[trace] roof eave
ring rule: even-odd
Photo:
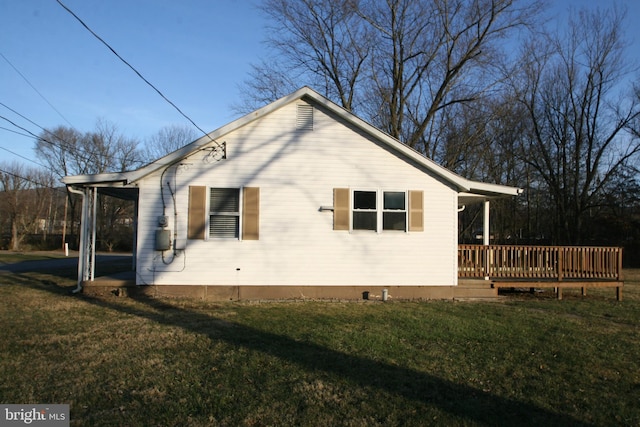
[[[523,192],[523,189],[504,185],[484,183],[480,182],[471,182],[469,191],[464,191],[459,193],[459,198],[480,200],[494,199],[495,198],[512,197],[517,196]]]
[[[130,172],[90,175],[82,175],[70,176],[63,178],[63,182],[68,185],[103,185],[114,184],[129,185],[160,169],[173,165],[195,152],[216,144],[220,144],[219,140],[229,133],[263,117],[280,108],[292,102],[303,99],[313,102],[325,108],[387,146],[394,151],[404,156],[447,182],[459,193],[470,193],[483,195],[489,197],[517,195],[523,190],[517,188],[494,184],[487,184],[469,180],[449,170],[388,134],[382,131],[310,88],[305,86],[290,94],[255,111],[237,119],[207,134],[187,145],[145,166]]]
[[[110,173],[90,175],[82,175],[66,176],[61,179],[63,183],[68,186],[95,186],[99,185],[104,186],[110,185],[114,186],[121,185],[127,185],[130,181],[129,176],[131,172],[125,172],[121,173]]]

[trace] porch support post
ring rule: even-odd
[[[490,203],[488,199],[485,199],[483,205],[484,205],[483,220],[483,246],[489,246],[490,242]],[[490,271],[491,259],[493,255],[491,251],[485,248],[485,280],[489,280],[490,276]]]
[[[95,276],[95,251],[96,229],[96,211],[97,189],[93,187],[86,187],[82,189],[83,200],[82,198],[82,211],[80,231],[80,241],[78,267],[78,289],[81,289],[82,282],[87,281],[93,281]]]
[[[484,200],[483,226],[483,245],[488,246],[490,243],[490,200]]]
[[[138,227],[139,201],[139,197],[136,197],[134,204],[133,232],[132,255],[132,271],[136,271],[137,259],[137,247],[138,239],[137,241]]]
[[[84,187],[79,193],[82,194],[82,208],[80,230],[79,255],[78,262],[78,290],[80,290],[83,282],[91,279],[91,270],[92,258],[91,254],[92,242],[92,228],[93,223],[92,219],[93,207],[93,188]]]
[[[95,275],[95,252],[96,232],[97,210],[97,187],[90,187],[91,211],[91,220],[90,224],[91,232],[91,239],[89,251],[90,262],[89,277],[89,281],[94,281]]]
[[[86,247],[85,243],[87,238],[87,226],[86,228],[87,220],[87,189],[83,188],[81,192],[77,192],[82,194],[82,206],[80,223],[79,250],[78,264],[77,283],[77,291],[81,290],[82,283],[85,279],[85,267],[87,264],[86,255]]]

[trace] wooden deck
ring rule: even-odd
[[[584,296],[588,287],[610,287],[616,289],[616,298],[621,301],[623,284],[622,267],[622,248],[614,247],[542,246],[510,245],[459,245],[458,254],[458,274],[460,279],[476,279],[483,278],[489,280],[495,288],[555,288],[559,299],[562,299],[562,288],[581,288]]]

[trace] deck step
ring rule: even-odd
[[[485,299],[490,300],[499,298],[498,295],[497,289],[492,286],[491,281],[483,280],[460,280],[455,288],[454,287],[453,294],[454,300],[476,300]]]

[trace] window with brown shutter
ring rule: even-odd
[[[409,231],[424,231],[424,196],[423,191],[413,190],[409,192]]]
[[[333,230],[349,230],[350,204],[350,190],[347,188],[334,188],[334,195],[333,212],[334,218]]]
[[[334,230],[367,230],[377,232],[402,231],[424,231],[424,195],[422,190],[399,191],[353,190],[345,188],[334,188],[334,204],[333,208],[334,214]]]
[[[206,187],[202,186],[189,186],[188,216],[187,239],[205,239],[206,213]]]
[[[244,187],[243,192],[242,227],[242,240],[259,240],[259,216],[260,194],[259,188],[255,187]]]
[[[189,186],[187,239],[228,239],[259,240],[259,208],[260,200],[258,187],[247,187],[243,189],[235,188],[209,188],[202,186]],[[242,206],[240,206],[241,199],[242,194]],[[239,235],[242,229],[242,236]],[[207,213],[207,204],[209,208]]]

